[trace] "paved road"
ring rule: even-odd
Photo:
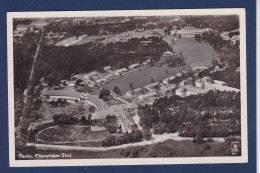
[[[41,41],[43,36],[44,30],[44,28],[42,28],[42,31],[40,39],[38,43],[38,44],[35,55],[34,54],[34,58],[31,71],[30,73],[30,77],[29,77],[27,89],[26,88],[24,95],[25,93],[25,103],[26,101],[27,96],[26,98],[27,95],[27,92],[31,82],[33,76],[35,64],[37,59],[38,54],[40,49]]]
[[[38,149],[58,150],[72,150],[91,151],[107,151],[119,149],[129,147],[138,146],[142,146],[149,145],[157,143],[166,141],[167,140],[172,139],[176,141],[190,140],[194,140],[193,139],[192,137],[182,137],[178,136],[178,133],[174,133],[170,134],[154,135],[153,135],[151,140],[147,141],[145,140],[140,142],[134,143],[125,144],[117,146],[107,147],[108,148],[100,147],[86,147],[74,146],[56,145],[41,144],[27,143],[27,146],[33,146],[37,148]],[[223,142],[225,141],[224,138],[220,137],[218,138],[214,138],[212,139],[219,142]]]

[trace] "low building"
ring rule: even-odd
[[[107,72],[107,71],[111,70],[111,67],[109,66],[107,66],[102,69]]]
[[[95,71],[92,72],[84,75],[85,76],[83,77],[88,79],[94,76],[98,75],[99,74]]]
[[[75,36],[68,38],[59,42],[54,45],[57,46],[65,46],[66,47],[76,42],[78,41],[76,40],[78,40],[76,36]]]
[[[214,80],[214,84],[223,85],[224,87],[225,83],[225,82],[217,80]]]
[[[86,34],[84,34],[80,36],[79,35],[78,40],[82,40],[86,38],[87,38],[88,35]]]
[[[128,115],[135,116],[137,111],[138,107],[136,104],[132,103],[130,103],[122,105],[124,110],[125,110],[130,114]]]
[[[128,67],[129,69],[133,69],[138,67],[139,66],[138,62],[137,64],[133,64]]]
[[[153,89],[159,85],[159,83],[158,82],[154,82],[154,83],[149,84],[145,86],[145,90],[146,89],[150,91],[155,90]]]
[[[23,32],[25,32],[29,30],[30,25],[18,24],[16,27],[16,31]]]
[[[172,92],[176,87],[176,85],[171,85],[167,86],[163,86],[159,89],[163,92],[166,93]]]
[[[155,92],[151,92],[144,94],[139,96],[138,98],[140,99],[138,100],[145,101],[152,97],[156,97],[158,94]]]
[[[123,68],[115,71],[115,75],[119,76],[120,75],[128,71],[127,70],[126,68]]]
[[[179,88],[175,90],[175,95],[182,96],[180,97],[185,97],[186,95],[187,89],[185,88]]]
[[[203,89],[194,87],[190,85],[185,86],[186,90],[187,88],[186,96],[194,95],[203,94],[207,93],[209,91],[207,89]]]
[[[107,129],[103,126],[91,126],[91,130],[92,132],[101,131],[105,131]]]
[[[236,88],[226,86],[219,84],[212,84],[208,86],[207,89],[210,90],[216,90],[224,92],[224,91],[231,92],[237,92],[235,93],[240,92],[240,90]]]
[[[240,40],[240,35],[236,35],[232,37],[231,40],[232,44],[234,44],[238,41]]]
[[[103,75],[102,79],[104,82],[108,81],[112,79],[114,75],[112,74],[108,74],[104,76]]]
[[[149,40],[147,41],[141,41],[141,44],[144,45],[148,45],[148,44],[153,42]]]
[[[126,94],[126,95],[130,97],[131,96],[140,94],[142,90],[142,88],[135,88],[137,89],[127,91]]]
[[[196,66],[191,68],[194,70],[206,70],[210,68],[207,66]]]
[[[175,79],[177,77],[174,76],[170,76],[172,77],[169,77],[163,80],[163,84],[169,84],[170,82],[171,81]]]
[[[183,76],[182,75],[181,73],[178,73],[174,76],[179,77]]]
[[[175,56],[175,54],[169,51],[167,51],[163,53],[163,57],[165,58]]]
[[[41,28],[49,24],[44,20],[37,20],[35,21],[34,21],[30,24],[33,26],[37,28]]]

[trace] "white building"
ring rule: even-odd
[[[79,35],[78,40],[82,40],[86,38],[87,38],[88,35],[86,34],[84,34],[80,36]]]
[[[185,88],[179,88],[175,90],[175,95],[181,96],[182,97],[186,96],[187,89]]]
[[[139,100],[144,101],[146,101],[150,98],[158,96],[157,95],[157,93],[155,92],[151,92],[144,94],[139,96],[139,98],[138,96]]]
[[[130,96],[138,94],[142,91],[142,88],[135,88],[137,89],[127,91],[126,94],[126,95],[130,97]]]
[[[111,70],[111,67],[109,66],[107,66],[102,69],[107,72],[107,71]]]
[[[126,68],[123,68],[115,71],[115,75],[119,76],[120,75],[128,71],[127,70]]]
[[[171,85],[167,86],[163,86],[159,89],[163,92],[166,93],[173,91],[176,87],[176,85]]]
[[[175,54],[169,51],[167,51],[163,53],[163,57],[165,58],[175,56]]]
[[[83,77],[88,79],[94,76],[98,75],[99,74],[95,71],[92,72],[84,75],[85,76]]]
[[[59,42],[54,45],[57,46],[65,46],[66,47],[71,45],[72,44],[76,43],[78,40],[76,36],[75,36],[68,38]]]
[[[232,44],[235,44],[237,40],[238,42],[240,39],[240,35],[236,35],[232,37],[231,40]]]
[[[164,85],[165,84],[169,84],[169,81],[171,81],[175,79],[177,77],[173,76],[170,76],[172,77],[169,77],[163,80]]]
[[[159,83],[158,82],[154,82],[154,83],[149,84],[145,86],[145,90],[146,89],[151,91],[154,90],[155,87],[159,85]]]
[[[109,74],[107,75],[102,77],[103,82],[104,81],[108,81],[113,78],[114,75],[113,74]]]
[[[29,25],[19,24],[16,26],[16,29],[17,31],[24,32],[28,31],[30,26]]]
[[[128,67],[129,69],[133,69],[138,67],[139,66],[138,62],[137,64],[133,64]]]
[[[179,77],[183,76],[182,75],[181,73],[178,73],[174,76]]]

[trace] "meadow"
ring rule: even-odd
[[[160,67],[156,66],[149,67],[145,67],[139,70],[129,73],[110,82],[104,85],[103,87],[108,89],[113,90],[115,86],[118,86],[121,90],[123,92],[130,90],[130,84],[133,83],[134,88],[143,87],[148,84],[153,80],[155,81],[159,81],[171,76],[179,72],[186,67],[191,65],[192,64],[197,62],[201,62],[207,60],[212,60],[218,58],[218,54],[214,51],[211,45],[197,42],[194,38],[182,38],[178,40],[173,45],[173,49],[175,53],[179,54],[181,51],[181,53],[183,57],[184,55],[185,59],[186,66],[171,67],[163,66]]]
[[[41,131],[35,136],[36,140],[42,142],[46,142],[55,144],[70,143],[75,143],[83,141],[91,141],[100,140],[107,137],[109,134],[109,132],[105,130],[106,131],[97,131],[95,132],[91,131],[90,127],[88,126],[79,126],[71,125],[68,125],[64,126],[57,126],[45,129]]]

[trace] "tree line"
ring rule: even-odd
[[[127,68],[130,64],[137,63],[141,63],[146,60],[146,56],[158,61],[163,52],[170,49],[167,43],[163,41],[161,37],[151,37],[152,42],[147,45],[140,44],[140,42],[148,39],[142,38],[139,39],[135,38],[131,39],[126,42],[108,43],[107,45],[90,43],[82,45],[65,47],[49,46],[43,46],[41,53],[41,57],[38,59],[35,70],[36,75],[40,78],[44,78],[49,85],[53,85],[58,84],[60,80],[64,79],[68,79],[72,74],[77,74],[82,72],[87,73],[93,70],[101,69],[105,66],[110,66],[118,68]]]

